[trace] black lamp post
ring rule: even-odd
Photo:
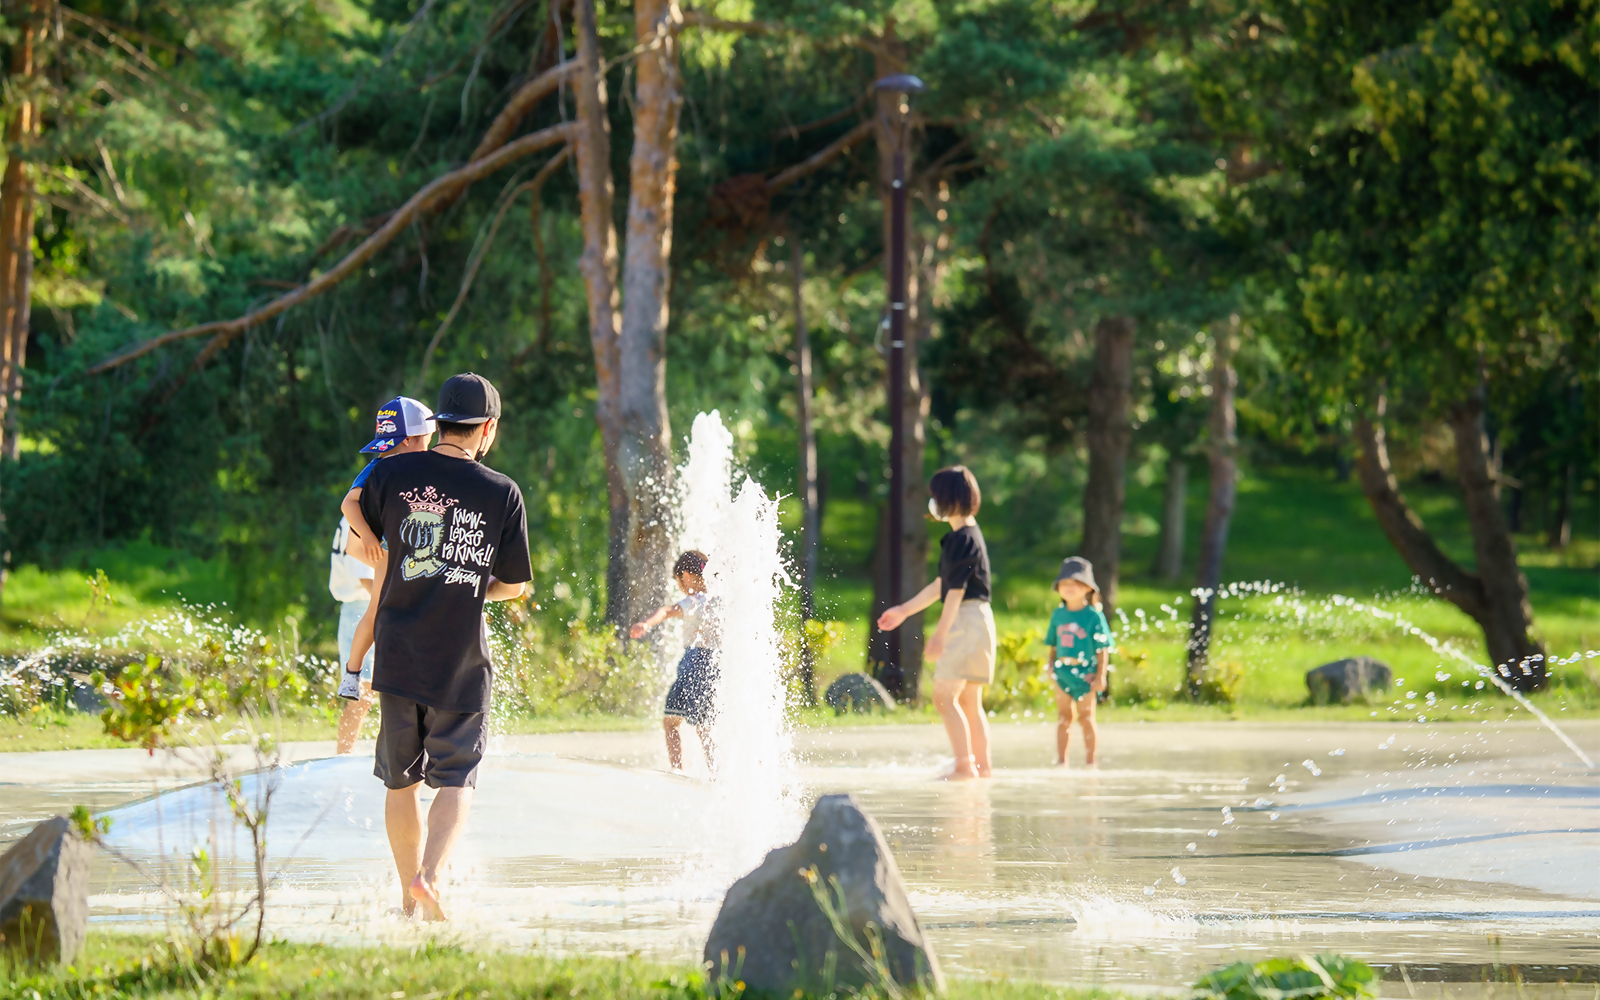
[[[891,606],[903,600],[903,529],[905,486],[904,454],[905,328],[907,306],[906,247],[907,190],[906,185],[906,132],[910,117],[910,99],[927,88],[918,77],[908,74],[895,74],[875,81],[874,91],[899,96],[897,110],[899,117],[892,127],[894,141],[888,281],[889,313],[889,375],[888,398],[891,426],[890,461],[890,488],[888,519],[888,599]],[[882,669],[884,683],[897,697],[905,694],[905,674],[902,667],[899,629],[886,635],[886,661]]]

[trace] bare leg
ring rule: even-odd
[[[965,780],[975,778],[968,721],[959,702],[962,691],[968,682],[958,679],[935,680],[934,693],[934,702],[947,731],[955,758],[954,771],[946,777],[951,780]]]
[[[1057,686],[1053,691],[1058,714],[1058,723],[1056,732],[1057,766],[1066,766],[1070,739],[1071,726],[1074,720],[1074,700]]]
[[[385,806],[385,824],[402,890],[402,911],[409,916],[415,912],[415,900],[409,891],[419,871],[422,861],[423,820],[420,805],[420,782],[405,789],[387,791]]]
[[[438,789],[428,815],[427,836],[420,869],[411,882],[410,894],[422,906],[425,916],[431,920],[446,920],[439,901],[438,873],[445,865],[464,828],[471,809],[474,789],[466,787],[445,787]]]
[[[957,703],[966,719],[972,758],[977,776],[986,778],[991,776],[990,743],[987,716],[982,706],[983,684],[967,683],[958,696]]]
[[[338,725],[336,753],[342,755],[352,753],[362,726],[375,701],[370,682],[363,681],[361,685],[361,696],[359,700],[345,702]]]
[[[708,770],[714,774],[716,770],[715,757],[715,748],[711,732],[711,725],[695,726],[697,736],[702,747]]]
[[[1090,765],[1096,764],[1097,730],[1095,719],[1095,709],[1097,701],[1097,693],[1092,691],[1077,701],[1077,712],[1084,739],[1086,757],[1085,764]]]
[[[666,745],[670,768],[675,771],[682,771],[682,742],[679,730],[682,721],[680,717],[668,715],[663,718]]]

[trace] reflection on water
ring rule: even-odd
[[[1478,980],[1485,965],[1518,965],[1529,980],[1594,981],[1600,951],[1600,775],[1560,764],[1563,746],[1531,727],[1321,725],[1296,727],[1239,724],[1105,725],[1103,765],[1095,771],[1049,769],[1050,731],[1043,725],[996,727],[996,779],[950,786],[929,780],[946,764],[936,726],[838,730],[796,738],[807,795],[852,790],[883,826],[942,961],[955,975],[1023,975],[1067,981],[1177,986],[1234,957],[1335,950],[1416,972],[1412,979]],[[745,854],[709,785],[644,767],[659,755],[653,733],[515,738],[487,764],[450,890],[457,921],[446,933],[464,940],[581,951],[633,951],[673,959],[694,959],[730,879],[728,858]],[[304,764],[285,775],[271,833],[279,882],[268,912],[276,932],[299,938],[406,941],[431,932],[400,921],[381,820],[382,790],[364,758]],[[217,804],[205,789],[191,789],[118,810],[113,834],[122,850],[147,858],[209,833]],[[129,871],[103,862],[93,903],[97,921],[147,922],[160,903]],[[1571,726],[1575,738],[1594,746],[1600,724]]]

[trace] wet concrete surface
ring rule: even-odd
[[[1384,966],[1386,995],[1489,995],[1484,979],[1522,977],[1522,991],[1593,996],[1600,953],[1600,775],[1582,768],[1553,736],[1529,724],[1104,724],[1099,768],[1051,768],[1052,726],[1028,721],[995,727],[995,779],[955,785],[933,780],[949,763],[937,726],[845,727],[797,734],[793,798],[775,814],[752,815],[711,782],[666,773],[657,731],[498,738],[482,773],[472,822],[453,867],[451,935],[468,942],[695,959],[725,887],[772,846],[797,832],[808,803],[826,792],[852,791],[883,826],[942,961],[954,976],[1006,975],[1146,988],[1184,987],[1206,969],[1242,957],[1337,950]],[[404,940],[436,933],[401,920],[382,827],[383,792],[365,756],[323,760],[331,745],[292,745],[301,765],[284,772],[273,800],[271,926],[285,936],[335,941]],[[182,786],[199,775],[135,750],[6,755],[10,781],[0,785],[0,818],[6,836],[77,802],[113,810],[112,844],[127,857],[183,881],[182,855],[199,839],[223,859],[248,855],[213,790]],[[162,895],[127,865],[105,858],[98,868],[93,906],[97,922],[141,928],[166,919]],[[1566,727],[1591,754],[1600,749],[1600,722]]]

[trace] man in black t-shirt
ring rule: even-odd
[[[469,815],[477,769],[485,748],[492,673],[483,604],[521,597],[531,573],[523,498],[515,482],[478,462],[494,443],[501,411],[499,394],[485,378],[469,373],[453,376],[442,386],[435,415],[440,441],[429,451],[397,456],[376,465],[360,497],[361,513],[372,531],[388,543],[386,568],[375,611],[373,684],[382,716],[374,772],[387,786],[386,825],[408,915],[419,904],[428,919],[443,920],[437,879]],[[424,827],[419,796],[422,782],[437,790]]]

